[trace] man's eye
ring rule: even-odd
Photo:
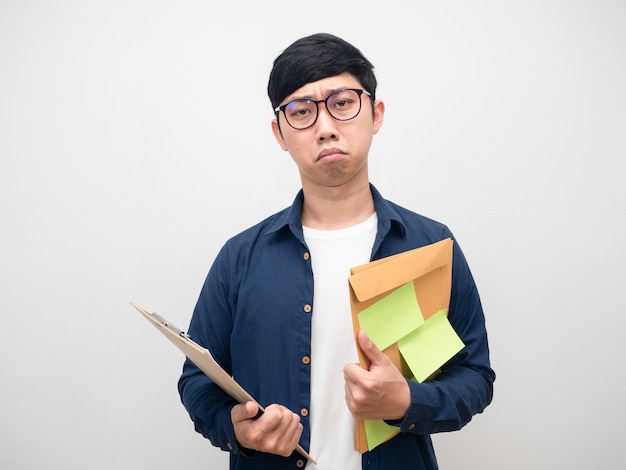
[[[340,99],[338,100],[333,102],[331,107],[335,110],[339,111],[343,111],[351,109],[356,105],[356,101],[349,99]]]
[[[295,118],[301,118],[307,116],[311,112],[309,108],[303,107],[298,107],[289,110],[289,116]]]
[[[300,119],[307,116],[312,112],[311,110],[310,101],[296,101],[291,103],[287,106],[285,110],[289,116],[289,117],[296,118]]]

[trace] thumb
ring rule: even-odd
[[[369,358],[373,365],[386,361],[387,357],[380,350],[376,345],[367,335],[362,329],[358,333],[358,339],[359,345],[367,357]]]
[[[233,407],[231,413],[233,421],[241,422],[247,420],[252,419],[256,417],[259,411],[259,407],[253,401],[249,401],[244,404],[240,404]]]

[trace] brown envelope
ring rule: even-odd
[[[452,239],[448,238],[439,242],[385,258],[352,268],[349,280],[350,297],[353,325],[360,366],[369,370],[370,362],[356,342],[356,335],[360,329],[358,314],[396,289],[413,280],[417,300],[425,321],[440,310],[449,308],[451,285],[452,261]],[[383,351],[403,374],[406,378],[411,378],[412,374],[402,358],[395,342]],[[355,448],[362,453],[368,450],[364,424],[363,420],[357,420]]]

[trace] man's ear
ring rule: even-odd
[[[280,146],[284,151],[287,151],[288,149],[282,134],[279,123],[278,123],[277,119],[273,119],[271,123],[272,131],[276,140]]]
[[[373,133],[376,134],[382,126],[384,119],[385,106],[383,101],[377,99],[374,104],[373,123]]]

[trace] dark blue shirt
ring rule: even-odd
[[[209,272],[195,308],[188,332],[195,341],[208,348],[218,362],[262,405],[282,404],[300,415],[304,430],[299,444],[309,450],[310,363],[307,359],[311,354],[311,321],[313,301],[313,275],[310,256],[303,236],[301,214],[304,197],[301,191],[291,206],[230,239],[220,251]],[[457,430],[469,422],[473,415],[482,411],[491,402],[495,375],[490,366],[486,329],[479,294],[459,244],[455,241],[453,248],[452,288],[448,319],[465,344],[465,348],[446,364],[435,379],[422,383],[409,382],[412,403],[404,419],[393,423],[402,431],[395,437],[363,455],[362,468],[371,470],[436,469],[437,465],[430,437],[432,433]],[[187,359],[179,383],[181,398],[195,425],[195,429],[221,449],[231,452],[231,469],[298,469],[306,463],[297,452],[288,458],[241,449],[235,440],[230,410],[236,403]],[[378,219],[378,229],[371,256],[374,260],[430,244],[453,236],[446,226],[387,201],[371,186]]]

